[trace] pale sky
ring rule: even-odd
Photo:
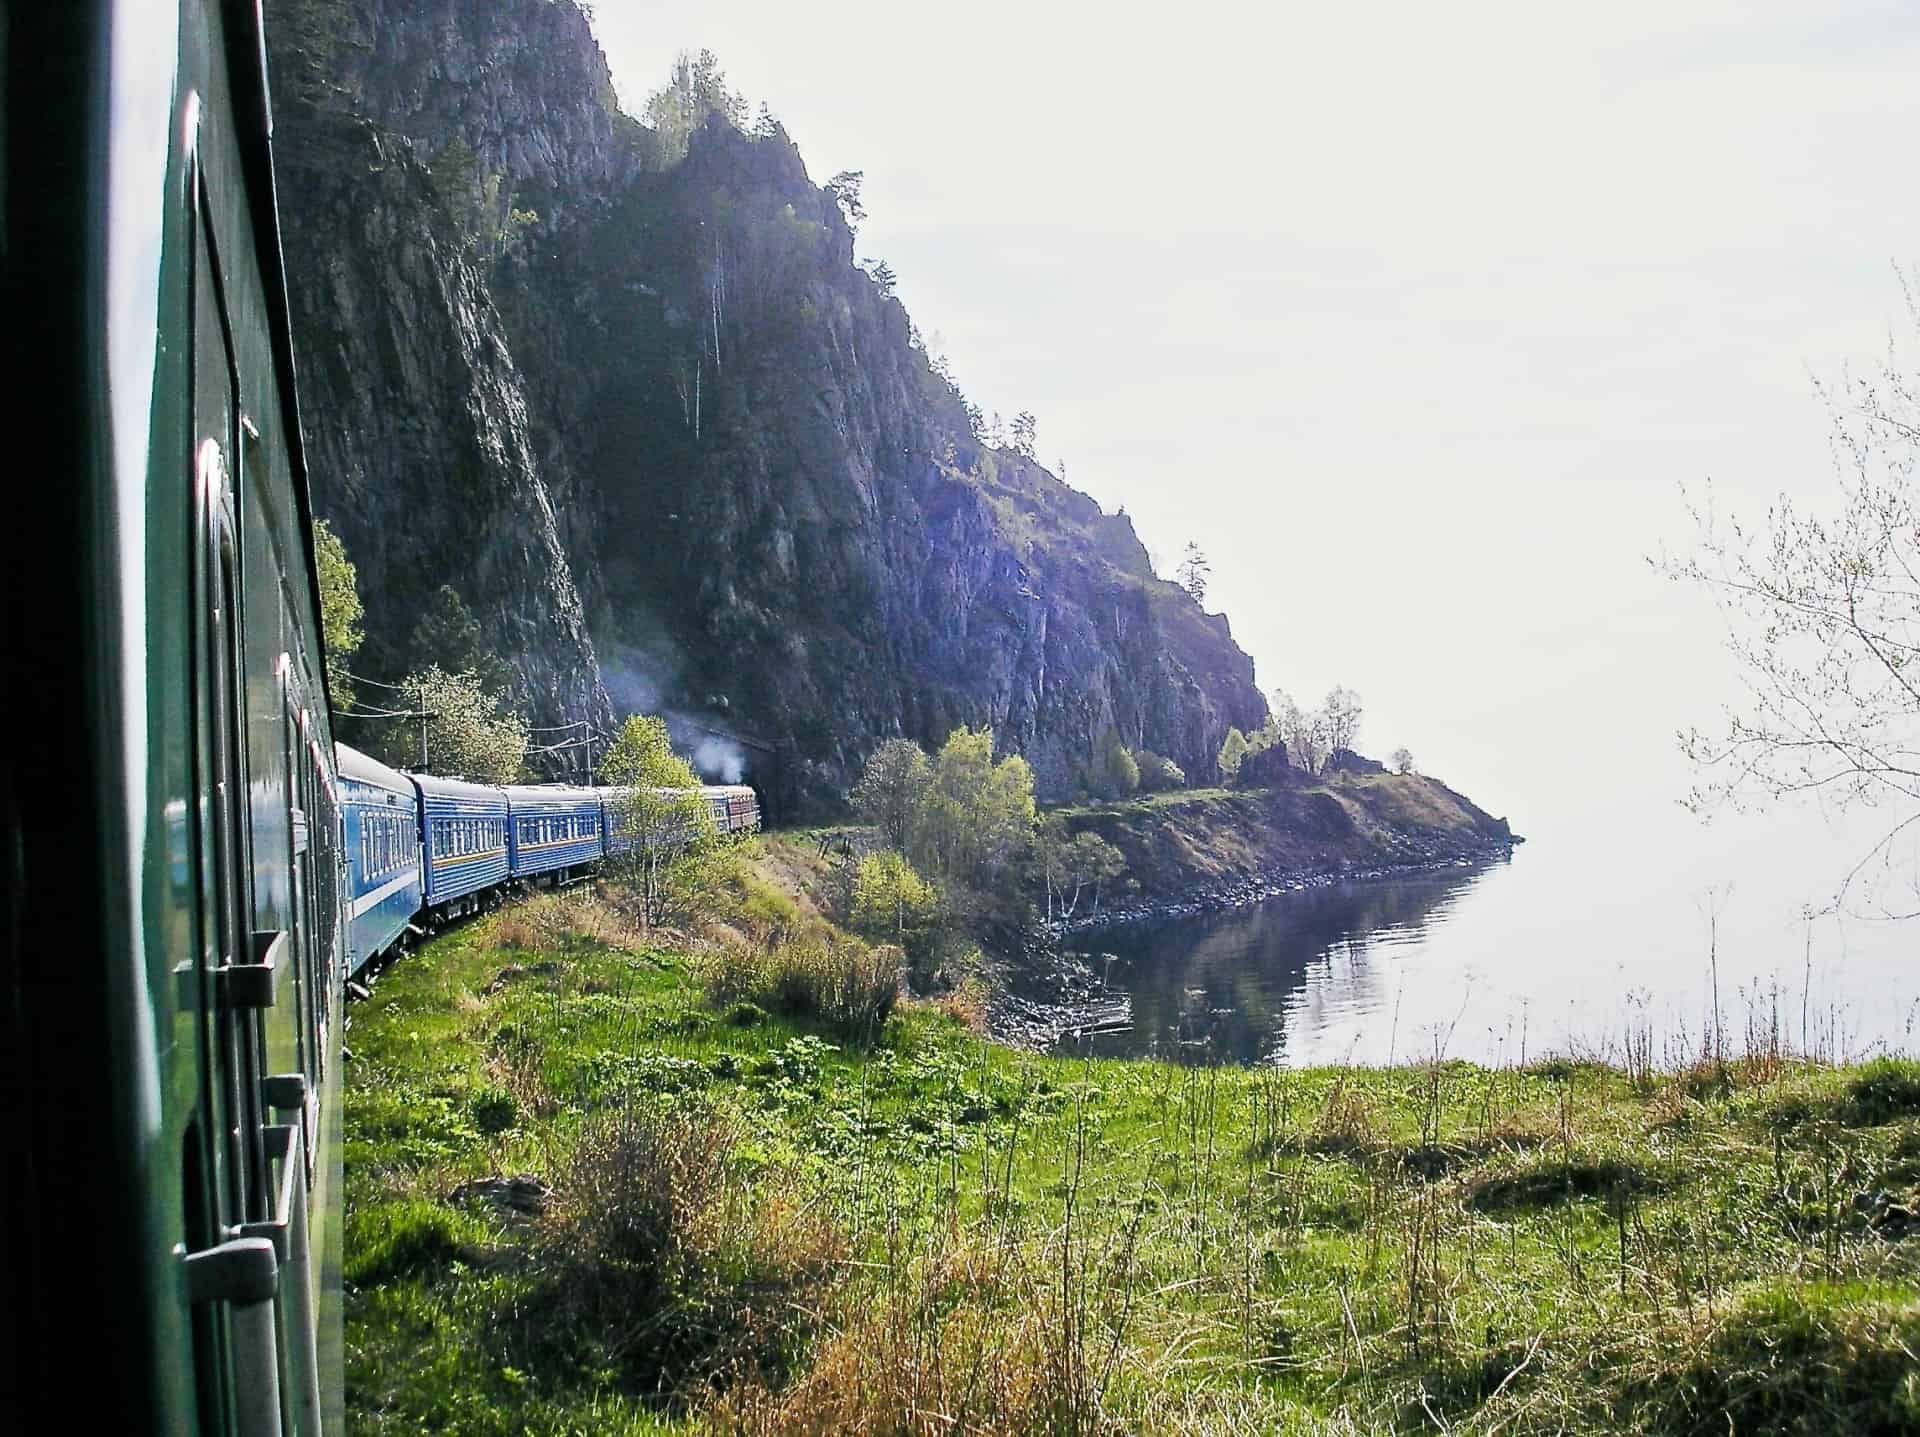
[[[892,264],[907,308],[984,408],[1038,415],[1041,457],[1110,509],[1123,504],[1166,571],[1194,538],[1214,563],[1209,607],[1227,611],[1262,683],[1313,703],[1336,681],[1364,696],[1363,750],[1410,746],[1425,768],[1514,818],[1676,798],[1688,785],[1672,732],[1713,718],[1734,684],[1712,607],[1650,573],[1645,556],[1691,538],[1678,486],[1712,479],[1722,505],[1757,513],[1782,489],[1806,499],[1833,491],[1825,417],[1810,380],[1873,361],[1905,323],[1895,264],[1919,260],[1920,6],[1805,0],[1414,4],[1118,7],[982,0],[970,6],[599,0],[597,28],[630,109],[661,82],[676,50],[715,49],[734,87],[784,121],[817,179],[862,168],[868,212],[856,251]]]

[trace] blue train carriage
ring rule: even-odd
[[[420,846],[422,857],[422,907],[440,919],[478,910],[483,892],[504,883],[510,875],[508,831],[510,812],[506,790],[431,775],[417,774],[408,776],[419,798]]]
[[[511,786],[504,791],[511,809],[510,840],[510,871],[515,878],[536,878],[547,874],[559,875],[597,861],[606,853],[603,831],[605,812],[600,790],[566,785]]]
[[[350,932],[348,957],[350,972],[356,974],[377,957],[393,948],[411,927],[413,917],[424,906],[418,793],[411,778],[345,745],[336,745],[347,871]]]

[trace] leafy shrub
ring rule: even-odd
[[[903,855],[889,850],[862,857],[854,873],[848,907],[848,926],[872,941],[898,944],[906,954],[910,970],[922,981],[931,972],[948,935],[943,922],[943,904],[939,891],[919,875]]]
[[[1143,792],[1159,792],[1184,788],[1188,782],[1186,772],[1170,759],[1153,751],[1142,748],[1131,751],[1138,774],[1138,789]]]
[[[1910,1293],[1858,1283],[1782,1282],[1753,1291],[1727,1313],[1702,1349],[1678,1353],[1682,1360],[1629,1388],[1639,1430],[1763,1432],[1785,1434],[1890,1433],[1920,1431],[1920,1374],[1912,1355],[1920,1345],[1920,1306]]]
[[[1133,754],[1126,746],[1115,729],[1107,728],[1098,749],[1079,775],[1082,785],[1090,795],[1103,800],[1111,800],[1132,794],[1140,788],[1141,778],[1140,768]]]

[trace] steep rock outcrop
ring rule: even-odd
[[[666,165],[654,135],[615,111],[605,62],[573,0],[273,0],[281,36],[283,191],[309,427],[345,431],[315,446],[319,512],[336,518],[367,581],[371,629],[380,636],[423,585],[455,580],[516,665],[527,705],[573,718],[605,682],[616,709],[669,709],[687,724],[757,736],[752,778],[805,801],[832,803],[876,742],[897,734],[935,743],[957,724],[992,724],[1002,750],[1026,754],[1045,794],[1067,794],[1109,727],[1208,779],[1227,726],[1257,727],[1266,709],[1226,623],[1156,576],[1128,520],[1108,514],[1024,455],[979,440],[959,392],[926,355],[902,306],[856,263],[848,224],[776,123],[746,133],[714,118]],[[469,590],[471,551],[552,563],[553,591],[530,598],[512,564],[522,596],[502,605]],[[473,462],[435,449],[449,425],[455,451],[510,454],[515,481],[476,506],[447,481]],[[391,529],[401,514],[466,503],[444,533],[398,544]],[[430,353],[486,355],[459,395],[432,380]],[[400,189],[438,214],[403,229]]]
[[[308,458],[318,513],[333,524],[358,566],[365,596],[383,621],[371,625],[363,667],[396,674],[407,665],[410,628],[439,586],[451,583],[477,617],[493,648],[510,659],[512,701],[539,722],[610,718],[582,608],[529,436],[526,395],[483,280],[454,229],[435,205],[426,173],[405,143],[363,121],[336,115],[283,130],[277,161],[283,190],[300,195],[284,226],[304,409]]]

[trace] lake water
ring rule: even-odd
[[[1069,945],[1133,1005],[1130,1028],[1063,1041],[1060,1051],[1220,1058],[1247,1063],[1382,1063],[1441,1053],[1496,1064],[1569,1050],[1617,1057],[1626,1033],[1650,1036],[1655,1059],[1673,1063],[1697,1053],[1711,1022],[1716,964],[1723,1042],[1736,1053],[1778,1025],[1784,1044],[1842,1058],[1913,1049],[1920,1017],[1920,919],[1899,922],[1873,916],[1914,897],[1898,863],[1859,880],[1836,908],[1835,888],[1876,835],[1870,824],[1839,830],[1801,812],[1706,826],[1672,805],[1607,807],[1587,805],[1577,819],[1536,828],[1510,861],[1336,885],[1205,917],[1140,924],[1083,935]]]

